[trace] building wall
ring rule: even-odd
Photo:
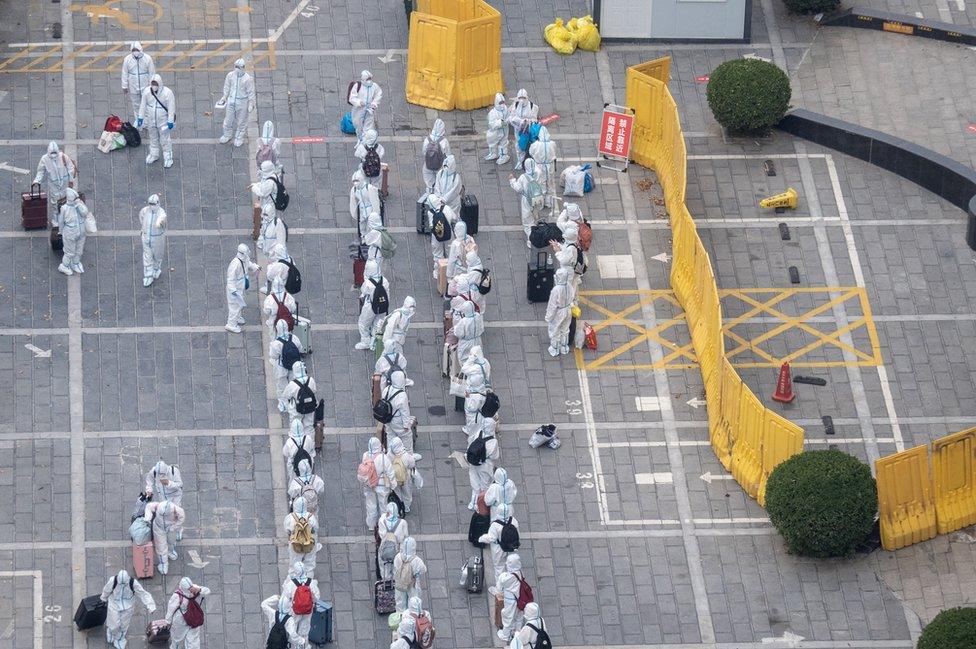
[[[751,0],[592,0],[592,10],[603,37],[608,39],[705,40],[749,40],[749,21],[751,17]]]

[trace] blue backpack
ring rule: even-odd
[[[539,132],[541,125],[537,122],[531,124],[527,130],[519,133],[518,140],[518,148],[522,151],[527,152],[532,143],[533,143],[539,139]]]
[[[354,125],[352,119],[351,112],[348,112],[343,115],[340,126],[341,130],[344,134],[350,134],[354,135],[356,133]]]

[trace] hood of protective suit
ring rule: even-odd
[[[572,202],[566,202],[564,205],[564,214],[570,221],[579,222],[583,220],[582,213],[579,204]]]
[[[296,378],[303,380],[307,377],[307,369],[306,364],[302,361],[296,361],[293,366],[292,370]],[[299,423],[299,429],[301,429],[301,424],[300,420],[297,420],[291,424]]]
[[[527,158],[524,162],[524,170],[525,174],[531,178],[537,176],[538,170],[537,163],[531,158]]]
[[[399,511],[396,503],[388,503],[386,509],[386,516],[388,523],[388,529],[391,530],[395,528],[399,520]]]
[[[292,503],[292,511],[298,516],[307,518],[308,514],[307,503],[304,497],[299,496],[294,499]]]
[[[526,604],[524,611],[524,615],[527,622],[531,622],[539,619],[540,615],[540,610],[538,604],[534,602]]]
[[[467,227],[466,223],[462,220],[458,220],[454,225],[453,231],[456,239],[464,239],[467,235]]]
[[[245,60],[243,58],[239,58],[235,61],[234,68],[239,74],[243,74],[246,64]]]
[[[174,472],[171,466],[161,460],[154,465],[153,470],[157,479],[165,479],[169,480],[174,478]]]
[[[500,93],[496,93],[494,103],[495,108],[504,113],[507,109],[507,101],[504,95]]]
[[[415,616],[421,615],[422,611],[422,601],[420,597],[414,596],[409,598],[408,603],[408,610]]]
[[[369,81],[372,81],[373,77],[372,73],[368,70],[363,70],[361,73],[361,83],[365,83]]]
[[[68,187],[65,193],[66,200],[69,205],[74,205],[79,197],[79,195],[75,189]]]
[[[308,481],[312,476],[312,470],[311,463],[306,459],[301,459],[298,464],[298,472],[300,477],[304,480]]]
[[[296,419],[291,422],[289,432],[290,436],[297,441],[301,439],[304,434],[304,431],[302,423],[300,419]],[[298,363],[297,361],[293,367],[296,369],[298,368]]]
[[[448,172],[455,173],[457,168],[456,165],[456,157],[452,154],[445,157],[443,164],[443,168]]]
[[[466,299],[459,309],[463,317],[467,318],[474,317],[475,313],[475,309],[473,303],[467,300]]]
[[[305,577],[305,569],[304,564],[300,561],[294,561],[289,568],[289,576],[296,579],[300,581],[304,581]]]
[[[444,201],[442,197],[436,194],[432,193],[428,195],[427,202],[430,207],[435,211],[442,209],[444,205]]]
[[[156,83],[161,91],[164,87],[160,74],[154,74],[150,82],[150,87],[152,83]]]
[[[404,388],[406,384],[405,382],[406,380],[404,372],[398,370],[394,370],[390,375],[390,385],[396,390],[400,390]]]
[[[482,426],[484,434],[487,437],[494,436],[497,426],[497,421],[492,417],[486,418],[482,421]]]
[[[508,475],[506,470],[501,467],[497,467],[493,475],[494,481],[496,484],[503,485],[508,479]]]
[[[413,617],[409,616],[403,616],[397,629],[397,635],[409,638],[414,638],[415,634],[415,622]]]
[[[512,573],[521,571],[522,567],[520,556],[516,553],[511,553],[507,555],[505,563],[505,568],[507,572]]]
[[[372,129],[369,129],[364,132],[363,141],[366,146],[372,147],[377,143],[378,139],[378,134],[376,130]]]
[[[549,142],[551,138],[550,139],[550,134],[546,126],[540,126],[539,131],[539,140],[543,142]]]
[[[276,170],[275,166],[273,162],[269,160],[266,160],[261,163],[260,173],[262,180],[271,178],[276,175]]]
[[[141,43],[137,41],[133,41],[130,46],[130,51],[133,52],[141,52],[143,48],[142,47]]]
[[[575,244],[578,239],[578,227],[574,222],[570,222],[569,224],[563,232],[563,236],[565,243],[570,244]]]
[[[129,573],[124,569],[120,569],[116,575],[117,583],[120,584],[128,584],[130,577]]]
[[[149,196],[147,201],[149,205],[158,205],[160,200],[158,194],[153,194]]]
[[[360,168],[352,175],[351,182],[354,187],[360,187],[366,183],[366,177]]]
[[[245,260],[249,260],[250,256],[250,251],[249,247],[245,244],[239,244],[237,251],[237,257]]]
[[[379,279],[380,275],[380,268],[378,262],[375,260],[370,260],[366,262],[364,269],[364,274],[368,277],[372,279]]]
[[[284,300],[283,296],[285,293],[284,281],[279,277],[272,280],[272,291],[279,300]]]
[[[516,99],[519,100],[528,100],[528,95],[526,89],[522,88],[517,91]]]
[[[275,134],[275,129],[274,124],[270,119],[264,122],[262,129],[262,133],[261,138],[262,144],[268,145],[273,141]]]
[[[60,151],[58,144],[54,141],[50,141],[47,148],[47,153],[53,155],[57,155]]]
[[[389,443],[389,448],[392,454],[399,455],[404,452],[404,446],[402,440],[398,437],[394,437]]]
[[[484,387],[484,378],[480,373],[467,377],[467,381],[469,390],[476,393],[481,391]]]
[[[179,590],[185,594],[189,593],[193,586],[192,580],[187,577],[182,577],[179,582]]]
[[[381,452],[382,448],[381,442],[378,438],[374,437],[370,437],[368,441],[368,451],[370,455],[374,455]]]
[[[469,350],[469,361],[479,360],[484,358],[483,353],[482,347],[480,345],[476,345]]]
[[[271,258],[278,260],[284,260],[288,257],[286,244],[282,243],[276,243],[271,250]]]
[[[409,560],[416,556],[416,540],[412,537],[407,537],[404,541],[402,547],[402,552],[404,559]]]
[[[445,136],[446,132],[446,128],[445,124],[441,118],[437,118],[434,123],[432,129],[430,133],[430,138],[435,141],[438,141]]]
[[[496,506],[496,515],[497,519],[501,520],[505,520],[512,516],[511,505],[505,503],[501,503]]]

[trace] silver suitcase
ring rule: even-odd
[[[311,324],[309,319],[299,316],[295,316],[295,325],[292,332],[301,344],[305,354],[312,353],[311,340]]]

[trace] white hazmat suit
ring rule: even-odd
[[[553,198],[556,194],[556,182],[557,178],[556,167],[557,152],[555,143],[552,141],[547,127],[541,126],[539,130],[539,139],[530,146],[529,155],[537,163],[539,172],[539,180],[545,190],[544,205],[547,207],[551,206]]]
[[[146,158],[146,164],[151,164],[159,158],[161,148],[163,156],[165,169],[171,167],[173,163],[173,151],[171,137],[171,131],[175,128],[176,112],[175,96],[172,90],[164,85],[159,74],[153,74],[149,87],[144,89],[138,115],[137,126],[141,127],[145,124],[148,128],[150,139],[150,145],[148,154]]]
[[[531,249],[529,238],[532,226],[537,222],[544,203],[544,196],[545,190],[540,180],[538,167],[535,161],[530,158],[524,161],[522,174],[517,178],[511,178],[509,182],[511,187],[519,196],[520,215],[527,245]]]
[[[313,538],[317,538],[318,528],[318,522],[317,515],[310,510],[304,497],[297,497],[291,504],[291,511],[283,521],[284,528],[289,539],[302,519],[306,520]],[[313,576],[316,568],[316,555],[323,545],[316,540],[311,550],[307,552],[301,552],[295,549],[291,542],[288,543],[289,564],[293,566],[297,563],[301,564],[308,576]]]
[[[352,186],[350,190],[349,206],[350,214],[357,226],[357,239],[361,241],[368,229],[368,216],[374,212],[381,213],[381,200],[376,187],[368,182],[366,176],[358,169],[352,176]]]
[[[168,602],[166,618],[170,623],[170,649],[200,649],[200,642],[202,627],[189,628],[183,617],[190,599],[194,599],[205,612],[205,598],[209,596],[211,592],[209,588],[194,584],[188,577],[184,577],[180,580],[178,589],[173,593]]]
[[[297,411],[299,393],[302,386],[306,385],[313,393],[317,393],[317,388],[315,380],[307,374],[306,364],[302,361],[294,363],[292,370],[292,379],[281,393],[286,403],[286,408],[293,426],[296,421],[300,422],[303,428],[303,433],[311,437],[314,433],[314,411],[309,413],[301,413]]]
[[[404,504],[406,514],[410,512],[412,503],[416,468],[416,463],[422,456],[407,450],[402,438],[392,437],[388,443],[389,448],[388,458],[394,470],[394,490]]]
[[[65,198],[67,188],[74,186],[77,176],[77,167],[73,160],[66,154],[62,152],[56,142],[50,141],[47,148],[47,153],[39,159],[33,183],[40,184],[46,181],[46,192],[49,203],[56,204],[60,199]]]
[[[463,191],[463,185],[462,178],[458,170],[455,155],[446,156],[442,167],[436,174],[433,189],[433,193],[439,196],[456,214],[460,214]]]
[[[400,552],[396,556],[393,563],[393,570],[396,604],[396,611],[401,612],[406,610],[408,602],[411,597],[422,597],[421,581],[428,571],[424,561],[416,554],[416,540],[412,537],[408,537],[403,541]]]
[[[61,207],[57,215],[55,224],[59,228],[63,242],[62,261],[57,270],[68,276],[74,273],[84,273],[84,267],[81,262],[88,231],[95,231],[95,217],[80,199],[78,194],[74,189],[69,187],[66,191],[66,202]]]
[[[409,295],[404,298],[403,304],[400,308],[393,311],[389,316],[385,324],[383,336],[384,352],[389,351],[393,351],[402,352],[406,337],[409,330],[410,321],[414,314],[416,309],[415,299]]]
[[[393,566],[392,558],[388,561],[383,557],[392,551],[392,557],[399,553],[403,542],[409,535],[409,527],[407,521],[399,516],[398,506],[394,503],[388,503],[385,514],[381,516],[378,522],[377,534],[380,540],[380,544],[377,548],[377,555],[381,579],[391,579]]]
[[[254,277],[260,268],[251,261],[249,247],[245,244],[239,244],[236,255],[229,263],[226,274],[226,296],[228,308],[228,315],[225,329],[234,333],[241,333],[241,327],[245,322],[243,311],[246,305],[245,292],[250,282],[249,277]]]
[[[145,476],[145,493],[149,499],[158,502],[170,501],[181,507],[183,494],[183,482],[180,470],[176,465],[170,465],[160,459]]]
[[[167,214],[159,205],[159,197],[156,193],[148,197],[148,204],[140,210],[139,215],[140,222],[144,272],[143,283],[147,287],[160,276],[166,244],[166,234]]]
[[[152,502],[147,504],[144,518],[152,525],[152,539],[156,555],[159,562],[157,568],[163,575],[168,574],[168,568],[169,560],[177,560],[176,543],[182,539],[185,516],[183,508],[170,501]]]
[[[304,649],[309,646],[308,639],[311,623],[311,613],[303,614],[294,613],[294,600],[296,591],[302,586],[307,586],[311,592],[314,612],[314,603],[322,597],[317,581],[305,568],[302,562],[293,562],[290,567],[288,577],[282,584],[281,598],[284,602],[285,612],[291,612],[294,626],[294,635],[290,638],[291,642],[290,649]]]
[[[481,336],[484,331],[484,323],[482,315],[476,311],[474,303],[470,301],[464,301],[460,306],[459,310],[455,312],[455,317],[453,325],[453,333],[458,339],[457,353],[459,361],[462,365],[467,362],[471,348],[475,346],[481,346]]]
[[[501,93],[496,93],[494,105],[489,111],[487,121],[486,141],[488,146],[488,153],[484,159],[489,161],[496,160],[498,165],[503,165],[508,162],[510,158],[508,152],[510,137],[509,110],[505,96]]]
[[[568,337],[571,320],[571,308],[574,297],[571,282],[573,271],[569,268],[562,267],[556,270],[553,287],[549,297],[545,318],[550,342],[548,350],[550,355],[554,357],[569,353],[569,346]]]
[[[427,192],[432,192],[436,178],[436,175],[440,168],[430,169],[427,163],[427,155],[428,149],[435,147],[439,147],[441,156],[445,161],[447,156],[451,155],[451,150],[449,142],[446,137],[446,127],[444,122],[438,117],[434,123],[430,134],[424,139],[421,151],[422,165],[422,172],[425,186]]]
[[[412,452],[413,448],[413,436],[412,429],[415,421],[410,412],[409,399],[406,389],[406,376],[402,371],[396,370],[390,374],[390,387],[382,394],[390,400],[393,411],[393,418],[387,426],[388,435],[391,441],[393,437],[399,437],[407,451]]]
[[[377,484],[373,487],[362,485],[365,507],[365,524],[368,530],[372,530],[376,527],[380,514],[385,508],[394,478],[392,467],[383,450],[380,440],[376,437],[369,437],[367,451],[363,454],[361,462],[372,462],[378,479]]]
[[[382,98],[383,92],[380,86],[374,82],[372,73],[367,70],[362,70],[359,83],[354,85],[348,98],[352,106],[351,115],[357,138],[362,139],[366,131],[371,129],[375,130],[376,126],[375,112],[378,108]]]
[[[285,367],[285,362],[282,357],[282,353],[285,348],[286,343],[291,343],[296,347],[300,356],[304,351],[301,342],[288,331],[287,323],[283,320],[279,320],[275,326],[276,337],[269,343],[269,361],[272,367],[278,401],[279,412],[285,412],[287,405],[287,401],[284,396],[284,391],[287,387],[291,376],[291,367]]]
[[[511,640],[521,614],[517,607],[521,581],[522,577],[520,556],[516,553],[509,553],[506,559],[505,569],[497,579],[493,590],[503,595],[503,605],[501,616],[503,628],[497,631],[497,636],[506,643]]]
[[[489,488],[492,483],[495,466],[500,457],[498,442],[495,434],[497,423],[493,418],[480,418],[482,425],[467,436],[468,447],[480,436],[485,438],[486,460],[480,465],[468,465],[469,481],[471,489],[471,498],[467,508],[472,511],[476,509],[478,496]]]
[[[492,520],[496,520],[499,516],[498,505],[504,504],[512,506],[518,493],[518,490],[513,481],[508,478],[507,471],[503,468],[499,467],[495,471],[492,484],[487,489],[485,495],[485,502],[490,508],[490,512]],[[509,515],[513,515],[511,509]]]
[[[256,103],[255,84],[252,76],[245,71],[245,61],[242,57],[235,61],[234,69],[226,75],[223,87],[223,94],[217,104],[225,104],[225,116],[223,122],[223,130],[219,143],[227,143],[233,136],[235,148],[242,145],[246,132],[249,113],[255,109]]]
[[[384,319],[389,311],[390,286],[387,280],[380,273],[379,264],[374,260],[366,261],[364,273],[364,281],[360,288],[360,295],[361,307],[358,322],[360,341],[354,345],[356,350],[373,350],[375,346],[375,336],[381,332]]]
[[[138,581],[131,577],[127,571],[123,569],[107,581],[100,596],[100,600],[107,603],[107,616],[105,622],[106,642],[118,649],[125,649],[127,642],[126,636],[133,615],[135,602],[138,598],[150,614],[156,610],[155,602],[151,595],[144,589]]]
[[[152,57],[142,51],[141,43],[135,41],[130,44],[130,53],[124,57],[121,72],[121,87],[123,92],[130,100],[133,111],[133,121],[138,118],[143,91],[149,86],[150,81],[155,74],[155,66]]]
[[[504,504],[499,504],[496,509],[499,517],[493,519],[487,532],[480,537],[479,542],[489,546],[494,572],[494,578],[496,582],[505,570],[508,553],[500,546],[500,540],[503,527],[503,523],[510,521],[515,528],[519,527],[518,520],[511,514],[511,506]]]

